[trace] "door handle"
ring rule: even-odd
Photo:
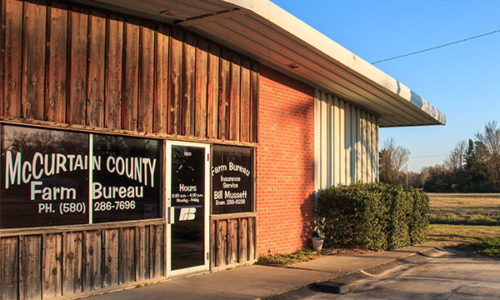
[[[170,224],[174,224],[175,222],[175,207],[168,207],[167,210],[167,223]]]

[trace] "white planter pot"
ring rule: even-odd
[[[324,239],[316,237],[313,237],[312,240],[312,246],[313,250],[318,251],[322,250],[322,246],[323,246]]]

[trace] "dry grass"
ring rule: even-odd
[[[447,194],[429,193],[431,209],[430,217],[433,224],[475,225],[500,225],[500,194]]]
[[[310,249],[304,249],[288,254],[263,255],[258,257],[257,264],[264,265],[278,265],[285,266],[296,263],[308,261],[318,256],[318,252],[314,251]]]
[[[463,194],[427,193],[430,199],[430,204],[432,208],[439,208],[443,207],[447,208],[454,207],[452,208],[468,207],[466,208],[475,207],[496,208],[500,207],[500,194]]]
[[[445,194],[429,193],[431,209],[431,224],[427,240],[444,245],[458,245],[469,244],[469,246],[481,244],[486,240],[500,237],[500,194]]]
[[[500,226],[482,226],[460,225],[432,224],[430,228],[428,236],[428,240],[433,241],[456,244],[460,244],[480,241],[480,240],[497,236],[500,236]]]

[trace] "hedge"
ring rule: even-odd
[[[346,186],[332,187],[319,192],[316,214],[318,230],[325,236],[325,247],[355,247],[369,249],[393,249],[415,244],[422,242],[425,237],[429,223],[429,200],[427,196],[413,188],[400,185],[381,184],[357,184]]]

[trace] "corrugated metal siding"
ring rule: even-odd
[[[344,185],[357,182],[370,183],[378,181],[378,127],[376,115],[369,112],[326,92],[316,89],[315,94],[315,176],[316,191],[334,185]]]

